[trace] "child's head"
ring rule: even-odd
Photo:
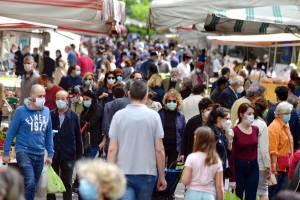
[[[206,153],[207,156],[205,160],[205,164],[208,165],[212,165],[217,163],[219,158],[217,153],[216,151],[216,147],[215,136],[211,129],[210,128],[205,126],[206,127],[202,127],[198,128],[195,132],[194,147],[194,152],[198,152],[198,151]]]

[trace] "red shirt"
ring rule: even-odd
[[[78,60],[77,62],[81,69],[81,74],[82,78],[85,74],[85,73],[89,72],[93,73],[94,71],[94,64],[93,60],[89,57],[85,55],[82,55]]]
[[[53,87],[46,90],[46,94],[45,99],[46,100],[45,105],[46,106],[48,107],[50,111],[56,108],[56,102],[55,104],[56,97],[56,93],[61,90],[63,90],[62,88],[56,85],[53,86]]]
[[[258,140],[259,130],[257,127],[253,126],[252,127],[252,134],[246,134],[241,131],[238,127],[239,126],[235,126],[233,129],[234,134],[233,145],[234,159],[243,160],[257,160],[258,150]]]
[[[288,173],[289,179],[292,179],[294,174],[294,172],[300,159],[300,150],[299,150],[295,152],[293,156],[290,164],[290,168]]]

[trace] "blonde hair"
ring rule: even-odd
[[[126,185],[126,180],[124,175],[120,170],[115,164],[105,162],[104,160],[98,159],[96,159],[92,160],[83,160],[79,161],[76,165],[77,171],[78,169],[78,174],[80,178],[85,178],[93,183],[101,185],[99,186],[108,185],[111,187],[110,191],[106,194],[105,195],[106,197],[114,199],[118,199],[122,196],[125,191]]]
[[[163,103],[166,107],[166,103],[167,104],[169,99],[171,98],[175,98],[177,103],[177,109],[180,108],[183,102],[182,98],[179,92],[174,89],[170,89],[164,96],[163,101]]]
[[[148,81],[148,85],[150,88],[159,87],[162,85],[162,79],[160,75],[158,74],[153,74]]]
[[[219,159],[219,158],[218,154],[216,150],[216,145],[215,136],[214,134],[210,128],[206,126],[196,129],[195,133],[195,137],[193,149],[194,152],[202,152],[206,153],[205,165],[210,166],[217,163]]]

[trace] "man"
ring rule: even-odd
[[[182,61],[177,67],[180,75],[179,76],[181,80],[183,80],[189,78],[191,74],[191,68],[190,64],[191,60],[191,56],[185,53],[184,55],[183,53],[183,59]]]
[[[218,104],[219,103],[224,107],[230,109],[234,103],[239,97],[239,96],[244,90],[243,83],[244,85],[244,78],[240,76],[236,76],[229,80],[230,85],[226,88],[223,91],[220,95]]]
[[[68,105],[68,92],[61,90],[56,95],[56,103],[57,109],[51,112],[52,126],[55,133],[54,138],[54,149],[55,151],[52,164],[52,167],[61,178],[66,189],[66,192],[63,193],[63,200],[72,200],[72,178],[74,166],[76,161],[82,157],[83,153],[82,137],[80,132],[80,128],[79,121],[77,114],[70,109]],[[48,199],[55,199],[55,195],[48,195]]]
[[[137,199],[140,200],[150,200],[151,198],[156,180],[157,172],[158,174],[157,186],[158,190],[166,190],[166,183],[164,170],[165,166],[165,155],[162,140],[164,134],[161,122],[158,113],[146,107],[148,92],[147,84],[143,81],[134,81],[131,86],[129,92],[129,97],[132,103],[116,113],[113,117],[109,132],[110,142],[108,156],[108,161],[116,163],[123,171],[127,178],[127,190],[123,198],[127,200]]]
[[[82,49],[81,51],[81,55],[78,59],[78,63],[76,63],[80,66],[81,72],[81,76],[83,77],[87,72],[94,73],[95,67],[94,62],[88,55],[88,53],[86,49]]]
[[[213,57],[212,64],[214,77],[218,77],[219,71],[220,69],[221,71],[222,66],[219,60],[216,52],[213,52]]]
[[[150,58],[148,60],[141,64],[140,71],[145,75],[143,76],[148,77],[149,75],[149,66],[153,64],[158,65],[156,64],[158,60],[158,54],[154,51],[150,53]]]
[[[126,88],[125,89],[122,83],[118,83],[114,85],[113,90],[113,95],[115,99],[112,101],[105,104],[103,117],[102,124],[104,137],[103,140],[99,146],[100,150],[102,150],[105,146],[106,145],[105,151],[106,153],[108,149],[109,139],[108,135],[111,122],[113,117],[116,112],[126,107],[130,102],[130,101],[127,95],[125,97],[125,93],[127,93],[129,89],[130,85],[132,81],[129,81],[126,86]]]
[[[20,91],[21,91],[20,96],[20,104],[21,106],[24,102],[24,99],[28,97],[32,86],[33,85],[37,83],[39,75],[35,70],[35,65],[34,58],[31,56],[29,55],[25,57],[23,62],[24,64],[25,73],[23,77],[21,82],[21,86]]]
[[[143,80],[143,76],[142,72],[136,71],[135,71],[131,74],[130,79],[133,80]]]
[[[228,80],[230,79],[230,69],[226,67],[225,67],[221,69],[221,77],[219,78],[224,77]],[[218,82],[216,81],[212,83],[212,90],[210,91],[214,91],[218,86]]]
[[[66,54],[67,52],[67,60],[69,65],[70,66],[68,67],[73,66],[77,65],[77,57],[75,53],[73,52],[71,47],[70,46],[66,46],[65,49]]]
[[[183,100],[182,108],[182,112],[185,117],[186,122],[188,122],[189,119],[199,114],[199,110],[196,109],[199,103],[203,98],[205,94],[206,85],[205,87],[205,85],[197,85],[192,88],[192,93],[190,96]]]
[[[19,50],[15,53],[16,65],[15,73],[17,76],[21,76],[25,74],[24,65],[23,66],[24,62],[24,58],[28,56],[29,54],[30,56],[30,51],[29,46],[24,46],[22,50],[23,51]]]
[[[45,106],[49,108],[50,111],[55,109],[56,107],[56,102],[55,104],[56,98],[56,93],[61,90],[62,90],[62,88],[54,84],[53,83],[53,78],[50,77],[46,75],[41,75],[38,79],[38,83],[44,86],[46,91],[46,93],[45,100],[46,98]]]
[[[70,46],[73,52],[75,53],[77,60],[81,57],[80,53],[76,50],[76,48],[75,44],[71,44]]]
[[[179,72],[177,68],[172,68],[170,74],[170,78],[167,78],[162,81],[163,86],[165,94],[166,93],[171,89],[173,88],[175,89],[179,92],[180,91],[180,87],[182,83],[182,80],[180,80],[180,76]]]
[[[44,59],[44,65],[43,74],[45,74],[50,77],[52,77],[55,70],[55,61],[51,58],[50,57],[50,52],[48,51],[44,51],[43,57]]]
[[[224,89],[225,89],[228,84],[228,79],[225,77],[221,76],[216,82],[217,82],[217,86],[213,91],[212,89],[211,98],[214,102],[218,102],[220,101],[219,96],[220,98],[220,95]]]
[[[6,138],[4,146],[4,153],[3,162],[7,164],[10,160],[9,155],[12,141],[16,136],[16,157],[19,168],[24,178],[25,192],[25,200],[33,200],[39,178],[44,166],[44,158],[45,150],[47,150],[47,155],[46,164],[51,164],[54,152],[53,147],[53,140],[51,116],[48,108],[44,107],[45,99],[45,91],[44,87],[38,84],[32,86],[30,93],[30,97],[25,105],[18,107],[11,122]]]
[[[176,51],[172,50],[174,51],[171,51],[169,60],[172,68],[176,68],[178,66],[179,62],[179,60],[176,55],[177,54]]]
[[[265,90],[266,90],[264,86],[262,85],[256,84],[252,84],[246,91],[246,96],[239,99],[235,101],[231,109],[231,118],[232,124],[236,124],[238,120],[238,110],[241,104],[245,103],[249,103],[250,104],[255,102],[255,100],[261,97],[264,97]],[[219,100],[222,101],[222,99]]]
[[[291,113],[291,118],[289,122],[289,126],[291,133],[293,137],[294,144],[294,148],[295,150],[299,148],[300,146],[299,141],[300,143],[300,131],[299,133],[300,127],[300,115],[299,113],[294,107]],[[277,104],[271,107],[268,112],[267,115],[266,121],[268,126],[272,123],[275,118],[275,114],[274,113],[278,104],[284,101],[287,101],[288,97],[288,91],[289,91],[288,87],[284,86],[278,86],[275,90],[275,91],[277,98]]]

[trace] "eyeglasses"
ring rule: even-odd
[[[114,80],[116,78],[113,77],[109,77],[106,79],[110,80]]]
[[[169,100],[166,102],[171,103],[177,103],[177,101],[175,100]]]

